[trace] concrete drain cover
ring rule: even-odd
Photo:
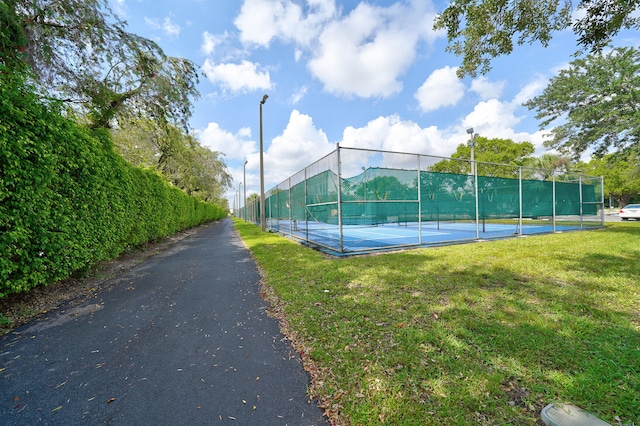
[[[541,417],[546,426],[612,426],[606,422],[578,407],[567,404],[553,403],[555,404],[550,404],[543,408],[541,412]]]

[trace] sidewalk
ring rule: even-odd
[[[4,425],[53,424],[209,425],[214,424],[259,425],[314,425],[327,424],[321,410],[306,394],[309,379],[295,350],[279,331],[277,321],[266,315],[267,303],[259,297],[259,275],[255,264],[234,230],[232,221],[227,219],[204,227],[199,232],[114,279],[108,290],[98,294],[96,298],[37,320],[0,338],[0,423]]]

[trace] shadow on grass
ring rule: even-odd
[[[560,258],[574,276],[560,280],[540,278],[495,265],[484,250],[480,259],[468,249],[424,250],[335,260],[278,237],[264,242],[257,236],[252,250],[265,270],[269,283],[284,301],[288,317],[322,371],[328,372],[319,387],[333,409],[342,413],[354,424],[415,424],[539,424],[539,410],[550,401],[561,401],[576,404],[614,424],[616,416],[628,424],[639,421],[640,366],[637,300],[629,300],[629,283],[636,283],[639,268],[623,254],[593,252]]]
[[[334,311],[343,313],[329,320],[329,327],[340,331],[327,339],[340,343],[327,348],[328,353],[342,352],[342,347],[362,348],[363,352],[354,361],[353,370],[343,370],[344,375],[357,375],[359,371],[378,371],[376,379],[362,375],[361,394],[371,390],[372,383],[384,390],[398,389],[393,403],[408,406],[419,417],[435,410],[445,417],[452,407],[467,406],[467,413],[480,413],[492,422],[534,422],[543,406],[552,401],[568,401],[593,411],[612,422],[615,416],[632,421],[640,410],[637,393],[640,388],[638,354],[640,339],[627,312],[597,306],[588,295],[559,288],[553,284],[530,283],[527,278],[504,271],[489,271],[477,267],[465,272],[440,270],[438,276],[440,283],[428,289],[421,285],[393,286],[400,278],[394,271],[380,273],[379,280],[391,285],[376,287],[370,295],[360,287],[342,291],[340,301],[332,300]],[[387,397],[380,396],[374,405],[384,407]],[[453,409],[443,420],[450,421],[458,415]],[[373,414],[368,410],[356,423]],[[380,325],[373,328],[362,321]],[[465,422],[479,421],[467,416]],[[386,417],[390,422],[393,417],[388,411]],[[411,300],[408,294],[421,295]],[[360,336],[345,339],[340,336]],[[353,409],[360,403],[355,399]]]
[[[606,232],[618,233],[623,234],[628,234],[631,236],[636,237],[640,236],[640,221],[633,221],[635,222],[612,223],[607,223],[605,227]]]

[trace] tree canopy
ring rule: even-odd
[[[123,122],[120,128],[112,130],[113,139],[116,150],[121,154],[124,159],[135,166],[146,168],[153,168],[159,172],[170,182],[187,193],[205,201],[210,201],[225,206],[224,192],[231,187],[232,179],[222,158],[222,154],[211,150],[201,145],[195,137],[184,133],[181,129],[174,127],[159,126],[151,120],[136,119],[128,122]]]
[[[551,139],[544,143],[547,146],[578,157],[589,148],[594,148],[596,156],[606,154],[609,149],[622,150],[640,144],[640,50],[629,47],[614,49],[605,54],[599,53],[571,62],[569,68],[561,70],[558,75],[552,78],[548,86],[541,95],[524,104],[530,109],[536,110],[541,129],[557,123],[550,131]]]
[[[604,177],[604,184],[605,194],[614,198],[619,206],[625,206],[634,197],[640,194],[640,151],[631,150],[625,153],[609,154],[599,158],[592,158],[590,163],[580,165],[584,170],[592,174]]]
[[[527,166],[531,168],[526,171],[532,174],[537,178],[544,180],[548,180],[552,178],[552,176],[562,174],[570,171],[573,167],[571,160],[558,154],[550,153],[545,153],[540,157],[536,157],[532,158],[527,162]]]
[[[518,167],[526,165],[535,150],[533,144],[529,142],[517,142],[507,139],[495,138],[491,139],[480,136],[475,137],[476,146],[474,152],[474,159],[478,164],[478,174],[483,176],[500,177],[518,177]],[[452,160],[443,160],[431,166],[429,171],[462,174],[472,173],[469,161],[471,157],[471,148],[466,144],[459,144],[456,151],[451,156]]]
[[[578,39],[579,49],[591,52],[601,51],[621,29],[640,29],[640,17],[633,13],[639,8],[640,0],[580,0],[576,2],[569,0],[452,0],[449,5],[435,20],[434,29],[446,29],[449,42],[448,50],[462,57],[462,64],[458,71],[460,76],[468,75],[475,76],[479,68],[485,74],[490,68],[490,61],[499,56],[512,53],[515,43],[520,44],[539,42],[546,47],[555,33],[571,26]],[[572,9],[577,2],[577,10]]]
[[[0,24],[2,29],[0,39],[0,62],[12,71],[22,72],[27,66],[34,79],[47,96],[65,101],[81,114],[89,118],[93,127],[111,127],[115,118],[135,116],[151,117],[161,123],[165,122],[186,126],[192,112],[191,100],[200,96],[196,86],[199,79],[197,67],[190,60],[167,56],[155,42],[126,31],[125,24],[110,10],[107,0],[0,0]]]

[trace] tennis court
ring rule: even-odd
[[[551,174],[544,170],[530,169],[511,165],[475,163],[426,155],[345,148],[338,146],[336,150],[265,193],[265,222],[269,229],[330,253],[341,255],[402,248],[449,244],[548,233],[590,229],[604,226],[604,203],[602,178],[573,173]],[[260,224],[260,200],[254,200],[239,214],[247,219]],[[442,171],[444,163],[448,170]]]
[[[543,221],[531,221],[527,220],[521,227],[519,223],[478,223],[478,230],[475,223],[471,222],[445,223],[412,223],[402,224],[390,223],[374,225],[343,225],[341,232],[339,227],[316,222],[310,222],[306,224],[291,223],[284,221],[277,224],[273,220],[270,229],[329,252],[335,254],[343,247],[343,252],[351,254],[355,252],[387,250],[415,246],[433,246],[512,237],[578,230],[582,229],[579,223],[567,223],[554,226]]]

